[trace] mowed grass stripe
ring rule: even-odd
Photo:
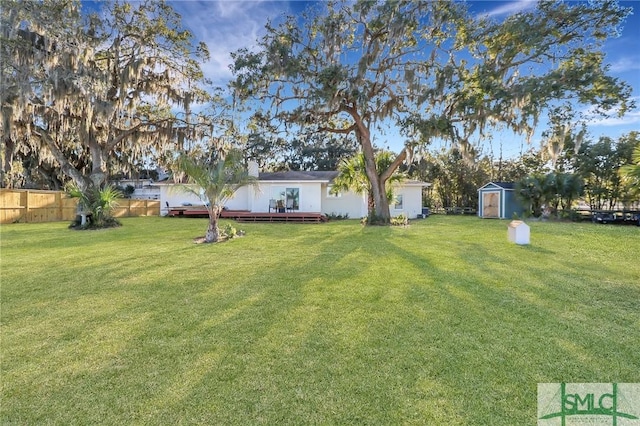
[[[2,393],[1,418],[3,424],[324,424],[535,424],[536,388],[538,382],[638,382],[640,327],[640,268],[636,259],[640,248],[640,228],[532,221],[530,246],[516,246],[507,242],[507,222],[464,217],[434,216],[405,228],[362,227],[354,220],[315,225],[279,224],[236,224],[247,236],[217,245],[195,245],[192,238],[204,234],[206,219],[124,218],[122,228],[102,231],[69,231],[64,223],[3,225],[0,231],[2,322]]]

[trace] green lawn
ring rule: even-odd
[[[248,235],[221,245],[195,245],[191,240],[205,231],[205,219],[123,218],[123,228],[101,231],[69,231],[66,223],[2,225],[1,229],[1,424],[26,424],[221,424],[333,424],[536,425],[537,382],[640,382],[640,228],[631,226],[531,222],[531,246],[516,246],[507,241],[507,222],[470,217],[434,216],[405,228],[361,227],[356,220],[315,225],[275,224],[236,225]]]

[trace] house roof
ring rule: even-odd
[[[338,176],[339,172],[337,171],[282,171],[278,172],[260,172],[258,176],[258,182],[278,181],[301,182],[299,181],[329,183]],[[432,184],[416,180],[403,180],[401,185],[410,186],[429,186]],[[162,182],[155,182],[154,185],[171,185],[176,183],[172,180],[166,180]]]
[[[281,172],[260,172],[258,177],[259,181],[320,181],[329,182],[335,178],[339,173],[336,171],[283,171]]]
[[[403,185],[408,186],[416,186],[427,187],[431,186],[431,183],[421,181],[417,180],[404,180],[400,183]]]
[[[260,172],[258,179],[260,181],[315,181],[326,182],[328,183],[338,176],[339,172],[337,171],[284,171],[280,172]],[[430,184],[428,183],[416,180],[405,180],[401,183],[406,186],[430,186]]]

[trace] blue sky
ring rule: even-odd
[[[310,3],[303,1],[220,0],[178,0],[169,2],[183,16],[183,24],[190,29],[198,40],[206,42],[211,54],[211,61],[202,65],[205,73],[216,85],[224,85],[232,77],[228,66],[231,62],[230,53],[244,47],[255,47],[255,41],[263,34],[264,26],[268,19],[275,20],[285,14],[298,14]],[[606,59],[612,75],[622,79],[633,87],[633,95],[640,106],[640,0],[619,2],[624,6],[634,8],[634,14],[629,16],[620,36],[609,40],[605,45]],[[620,118],[601,119],[589,125],[589,133],[595,139],[603,135],[616,138],[633,130],[640,130],[640,107]],[[487,14],[498,19],[513,13],[535,7],[535,2],[528,0],[500,1],[473,1],[468,1],[472,11],[478,14]],[[496,156],[501,144],[505,157],[515,156],[529,147],[523,141],[523,136],[505,134],[494,137],[493,150]],[[376,141],[378,145],[388,147],[393,150],[399,150],[402,146],[403,140],[392,131],[385,136],[379,136]],[[532,141],[532,147],[539,147],[540,141],[539,136]],[[492,147],[488,146],[484,148],[485,154]]]

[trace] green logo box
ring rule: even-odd
[[[538,408],[537,412],[538,426],[640,426],[640,383],[538,383]]]

